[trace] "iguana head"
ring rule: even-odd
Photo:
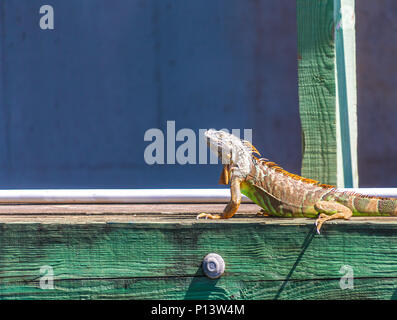
[[[211,151],[217,154],[218,158],[222,160],[222,163],[229,168],[233,168],[233,173],[242,176],[246,176],[250,172],[252,164],[252,153],[259,153],[248,140],[242,140],[234,135],[223,131],[219,131],[212,129],[205,131],[205,135],[207,138],[207,143]]]

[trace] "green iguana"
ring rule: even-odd
[[[231,199],[222,213],[213,215],[205,213],[198,214],[197,218],[224,219],[231,218],[238,210],[241,200],[241,192],[262,208],[261,214],[282,217],[317,217],[316,224],[318,234],[325,221],[336,219],[348,219],[352,216],[397,216],[397,199],[373,197],[351,192],[342,191],[333,186],[321,184],[317,181],[289,173],[278,166],[274,163],[262,158],[257,158],[254,154],[261,155],[251,143],[226,132],[211,130],[206,131],[208,147],[222,159],[223,167],[219,183],[228,185],[230,181]]]

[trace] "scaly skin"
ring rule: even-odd
[[[372,197],[350,192],[343,192],[332,186],[320,184],[316,181],[300,177],[287,172],[272,162],[255,157],[253,153],[260,154],[250,143],[223,131],[209,130],[205,133],[210,149],[218,154],[224,165],[219,183],[231,185],[231,199],[221,215],[202,213],[196,218],[224,219],[231,218],[237,211],[241,201],[241,194],[245,195],[262,208],[261,214],[282,217],[318,217],[316,221],[317,230],[318,234],[324,222],[328,220],[339,219],[349,220],[351,216],[397,216],[397,199]]]

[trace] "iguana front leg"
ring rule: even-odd
[[[230,186],[231,194],[231,200],[226,206],[221,215],[217,214],[200,213],[197,217],[197,219],[203,218],[216,219],[227,219],[232,217],[237,211],[240,205],[241,201],[241,197],[240,184],[241,182],[239,178],[233,178],[231,182],[231,188]]]
[[[347,207],[339,203],[331,201],[318,201],[314,206],[315,210],[320,213],[318,218],[315,223],[317,228],[317,233],[320,234],[321,227],[325,221],[336,219],[342,219],[349,220],[352,215],[352,211]],[[332,214],[329,216],[326,214]]]

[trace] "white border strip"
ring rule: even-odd
[[[0,190],[0,203],[4,204],[23,203],[25,204],[30,203],[227,203],[230,199],[230,189],[24,189],[26,190],[19,189],[17,190]],[[354,188],[350,189],[341,189],[339,190],[357,192],[363,194],[384,197],[397,197],[397,188]],[[251,200],[243,195],[242,202],[251,204]]]

